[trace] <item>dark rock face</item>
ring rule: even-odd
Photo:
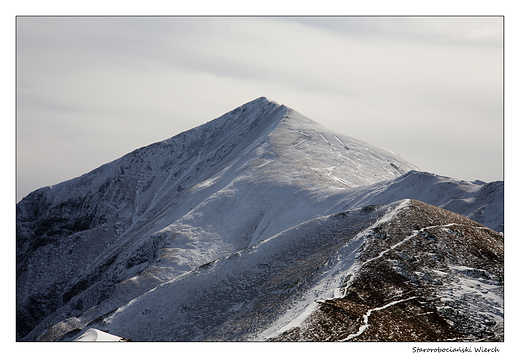
[[[404,209],[392,220],[372,229],[359,256],[360,265],[357,273],[345,281],[344,297],[323,301],[319,307],[302,325],[284,333],[273,340],[282,341],[443,341],[451,340],[466,341],[503,341],[503,236],[464,217],[421,202],[412,201],[412,205]]]

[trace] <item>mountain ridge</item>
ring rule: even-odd
[[[441,340],[460,341],[503,341],[503,236],[461,215],[427,204],[409,199],[390,220],[382,220],[365,231],[364,248],[359,250],[357,263],[352,265],[341,286],[342,294],[319,302],[319,306],[301,323],[270,338],[273,341],[326,341],[437,341]]]
[[[203,265],[254,246],[308,221],[375,204],[390,204],[410,194],[466,213],[484,221],[503,199],[503,185],[488,186],[495,191],[482,191],[486,184],[449,180],[450,190],[445,190],[445,180],[431,174],[418,172],[416,167],[399,156],[350,137],[330,131],[292,109],[264,97],[260,97],[202,125],[168,139],[138,149],[77,178],[31,193],[17,205],[17,339],[33,340],[50,338],[49,333],[65,335],[86,325],[160,285]],[[504,223],[499,213],[488,221],[498,228]],[[425,196],[424,188],[440,188]],[[453,199],[467,199],[455,205]]]

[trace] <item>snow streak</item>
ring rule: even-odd
[[[418,296],[414,296],[408,298],[395,301],[389,303],[381,307],[370,309],[367,312],[363,317],[364,322],[359,329],[358,332],[351,334],[344,339],[339,341],[348,341],[363,334],[369,327],[370,326],[368,322],[370,316],[374,311],[378,311],[386,309],[394,305],[407,301],[417,298],[418,298]]]

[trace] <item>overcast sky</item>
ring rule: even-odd
[[[16,22],[17,108],[17,201],[34,190],[82,175],[135,149],[170,137],[211,120],[257,97],[264,96],[290,107],[331,129],[399,154],[425,171],[465,180],[503,181],[503,18],[494,17],[198,17],[18,17]]]

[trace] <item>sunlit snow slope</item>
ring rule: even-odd
[[[503,184],[466,183],[419,172],[415,166],[397,155],[355,139],[330,131],[288,107],[261,97],[203,125],[161,142],[138,149],[81,177],[32,192],[17,205],[17,340],[55,340],[73,336],[88,325],[100,321],[111,312],[164,283],[190,275],[196,267],[250,248],[266,239],[272,240],[278,235],[307,221],[372,204],[390,203],[403,198],[415,198],[459,212],[496,229],[503,225]],[[449,190],[439,183],[449,181]]]

